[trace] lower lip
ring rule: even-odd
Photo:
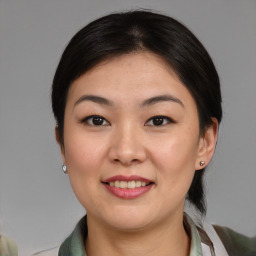
[[[142,195],[149,191],[152,188],[153,184],[151,184],[147,186],[131,189],[127,188],[123,189],[124,188],[118,188],[113,186],[107,185],[109,184],[104,184],[108,191],[112,193],[114,195],[120,198],[125,199],[132,199],[137,198]]]

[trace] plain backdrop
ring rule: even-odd
[[[256,65],[256,0],[102,0],[0,0],[0,208],[1,232],[10,236],[17,241],[20,249],[20,255],[28,255],[33,252],[58,246],[71,231],[76,223],[85,213],[73,194],[67,176],[62,173],[61,167],[62,163],[54,135],[55,122],[51,112],[50,100],[51,82],[61,54],[71,37],[91,20],[111,12],[139,8],[146,8],[158,11],[176,18],[188,26],[202,42],[213,58],[220,76],[223,95],[224,120],[221,125],[219,139],[215,156],[208,170],[206,178],[208,206],[207,221],[228,226],[247,235],[256,235]]]

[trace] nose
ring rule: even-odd
[[[129,166],[130,165],[138,163],[141,163],[145,161],[147,156],[143,141],[143,137],[139,128],[131,125],[122,125],[124,126],[118,128],[113,134],[113,136],[111,142],[110,141],[109,157],[112,162],[117,162],[123,165]]]

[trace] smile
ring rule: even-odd
[[[125,199],[133,199],[138,197],[142,195],[150,190],[154,184],[155,183],[147,179],[137,176],[132,176],[128,177],[124,176],[114,176],[102,182],[110,193],[120,198]]]
[[[131,181],[120,181],[118,180],[114,182],[110,182],[109,185],[112,187],[120,188],[124,188],[124,189],[126,188],[131,189],[143,187],[147,186],[151,183],[147,183],[144,181],[135,180]]]

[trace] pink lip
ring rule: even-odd
[[[124,199],[133,199],[138,197],[142,195],[150,190],[154,184],[153,182],[149,180],[142,177],[136,176],[135,175],[131,176],[128,177],[128,176],[117,175],[107,179],[102,182],[103,184],[109,192],[118,197]],[[131,180],[139,181],[143,181],[147,183],[152,183],[146,186],[132,189],[126,188],[119,188],[112,186],[111,187],[108,183],[110,182],[119,181],[133,181]]]

